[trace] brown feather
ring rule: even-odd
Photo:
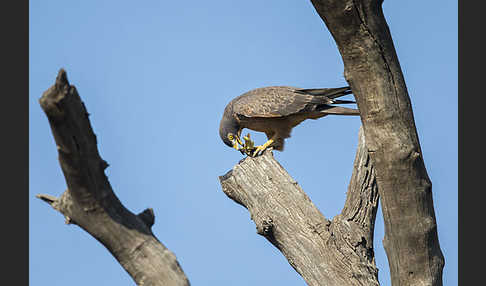
[[[283,86],[276,86],[274,87],[267,87],[254,89],[234,99],[232,103],[233,105],[233,112],[237,115],[242,115],[246,117],[282,117],[297,113],[304,109],[312,100],[315,96],[304,94],[295,93],[296,88]]]

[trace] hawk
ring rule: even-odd
[[[359,115],[359,110],[331,105],[332,104],[348,104],[357,102],[348,100],[337,100],[336,98],[352,93],[350,87],[307,89],[285,86],[272,86],[254,89],[235,98],[226,106],[223,116],[220,122],[219,133],[222,140],[226,145],[250,156],[255,156],[262,154],[264,150],[270,147],[279,151],[283,151],[285,139],[289,137],[293,128],[307,119],[317,119],[330,114],[341,115]],[[244,128],[265,133],[269,140],[262,145],[254,147],[254,143],[250,138],[250,134],[243,138],[245,143],[240,140],[241,132]]]

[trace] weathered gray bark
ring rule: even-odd
[[[151,227],[154,223],[154,215],[152,209],[148,209],[136,215],[127,210],[116,197],[104,172],[108,165],[100,156],[97,149],[96,137],[92,130],[85,107],[74,86],[70,85],[64,70],[60,70],[54,85],[43,94],[39,101],[41,106],[48,118],[57,147],[59,155],[59,160],[68,188],[59,198],[43,194],[37,196],[65,216],[66,222],[78,225],[99,241],[109,250],[138,285],[189,285],[189,282],[174,255],[152,234]]]
[[[378,194],[373,167],[370,163],[362,132],[360,132],[358,149],[355,160],[354,167],[345,205],[341,213],[331,220],[327,220],[315,206],[300,187],[274,158],[272,152],[267,151],[260,157],[247,157],[226,174],[220,177],[222,188],[226,195],[249,210],[252,220],[256,223],[257,232],[265,237],[284,254],[290,264],[304,279],[308,285],[378,285],[378,271],[375,265],[373,247],[373,236],[374,224],[378,202]],[[322,190],[329,193],[335,190]]]
[[[442,272],[444,260],[439,244],[432,197],[432,186],[425,167],[406,86],[393,43],[381,6],[382,0],[311,0],[316,10],[327,26],[336,42],[344,62],[345,76],[353,91],[360,111],[367,144],[376,173],[385,225],[385,233],[384,244],[390,266],[392,285],[442,285]]]

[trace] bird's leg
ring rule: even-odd
[[[275,138],[273,136],[272,138],[267,141],[267,142],[262,145],[256,147],[252,154],[252,158],[253,157],[263,154],[263,150],[264,152],[271,144],[275,142]]]
[[[238,144],[235,140],[233,143],[233,148],[238,151],[242,150],[243,149],[241,146],[240,148]]]
[[[234,148],[239,151],[243,154],[247,154],[249,156],[254,157],[263,153],[263,151],[267,149],[271,144],[275,142],[276,139],[275,136],[268,140],[265,144],[258,146],[254,147],[254,142],[250,137],[250,133],[243,137],[244,141],[244,143],[240,140],[241,132],[237,132],[239,133],[233,136],[235,137],[232,137],[234,144],[233,148]],[[241,147],[238,146],[241,145]]]
[[[238,151],[240,151],[244,149],[244,145],[243,145],[241,140],[238,135],[230,134],[229,133],[228,138],[232,143],[233,145],[232,147]],[[239,146],[240,144],[241,146],[241,147]]]
[[[242,155],[244,155],[248,153],[247,148],[247,137],[244,137],[245,141],[245,143],[242,142],[240,138],[241,134],[241,128],[237,133],[235,137],[235,142],[237,142],[240,146],[241,144],[241,148],[236,149],[241,152]],[[249,137],[249,134],[248,135]]]
[[[241,130],[242,132],[241,128],[237,133],[237,134],[232,136],[234,144],[233,148],[240,151],[240,150],[245,149],[246,139],[245,141],[245,145],[241,140]],[[241,149],[238,145],[238,144],[241,145]],[[248,135],[249,137],[249,134]]]
[[[240,138],[240,134],[237,134],[235,137],[235,141],[244,148],[244,145]]]

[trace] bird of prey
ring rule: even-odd
[[[290,136],[292,128],[307,119],[317,119],[330,114],[341,115],[359,115],[359,110],[331,105],[332,104],[341,104],[356,103],[355,101],[345,100],[337,100],[336,98],[352,93],[350,87],[307,89],[285,86],[273,86],[254,89],[235,98],[226,106],[223,116],[220,122],[219,133],[222,140],[226,145],[250,156],[255,156],[262,154],[264,150],[270,147],[276,150],[283,151],[284,145],[284,140]],[[244,128],[265,133],[268,139],[266,143],[255,147],[248,134],[244,139],[245,143],[240,140],[241,132]]]

